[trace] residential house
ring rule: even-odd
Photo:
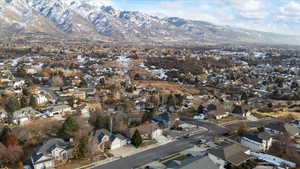
[[[5,121],[3,120],[7,119],[8,115],[5,109],[0,109],[0,121]]]
[[[23,108],[12,113],[12,119],[13,123],[17,124],[22,125],[29,122],[32,118],[36,117],[41,113],[37,111],[30,107],[26,107],[24,108]]]
[[[99,150],[104,150],[105,148],[113,150],[116,149],[120,148],[126,145],[127,145],[128,142],[126,138],[123,136],[119,134],[113,135],[115,134],[110,133],[108,130],[104,129],[99,129],[101,130],[97,130],[91,134],[91,135],[97,139],[97,142]]]
[[[241,138],[241,144],[246,147],[248,147],[251,151],[258,152],[264,152],[268,150],[269,150],[272,145],[272,138],[269,133],[265,132],[259,132],[261,133],[256,133],[248,134]]]
[[[80,90],[76,88],[72,88],[68,87],[69,88],[65,88],[63,93],[59,95],[62,97],[67,97],[65,96],[72,97],[73,97],[77,99],[84,100],[86,99],[86,92],[84,90]]]
[[[86,98],[86,92],[84,91],[77,90],[73,92],[71,93],[73,94],[71,94],[74,98],[82,100],[85,100]]]
[[[35,99],[37,104],[40,105],[46,104],[48,101],[47,97],[46,96],[41,94],[38,94],[34,96]]]
[[[162,136],[162,131],[157,124],[153,123],[147,123],[143,124],[137,127],[131,128],[129,132],[130,136],[131,137],[132,137],[135,131],[138,130],[141,135],[144,139],[154,139],[159,137]]]
[[[280,122],[272,122],[274,123],[270,123],[266,125],[265,126],[265,130],[270,133],[273,134],[287,134],[292,137],[299,136],[300,132],[300,129],[291,124]]]
[[[41,74],[37,73],[35,74],[33,74],[32,77],[33,79],[39,82],[43,82],[45,84],[46,83],[47,84],[50,78],[47,76],[42,76]]]
[[[179,167],[173,168],[176,169],[194,169],[199,168],[200,165],[202,167],[200,168],[207,169],[220,169],[220,167],[215,163],[207,156],[205,156],[201,158],[197,157],[193,161],[189,160],[184,161]]]
[[[171,128],[175,122],[179,120],[179,118],[174,114],[168,113],[170,112],[164,112],[166,113],[161,113],[161,114],[153,118],[153,121],[157,123],[158,124],[163,128]]]
[[[82,89],[86,92],[86,96],[92,97],[95,96],[96,93],[96,89],[94,88],[85,88],[87,89]]]
[[[57,105],[49,107],[47,109],[43,111],[45,115],[49,116],[47,117],[61,116],[65,115],[68,112],[72,112],[72,110],[71,106],[67,105]]]
[[[152,103],[147,102],[143,101],[138,101],[136,104],[136,110],[140,112],[144,112],[144,111],[153,109],[154,108],[154,104]]]
[[[224,118],[225,118],[229,116],[229,112],[225,111],[224,107],[220,106],[218,107],[217,108],[217,109],[209,111],[208,114],[208,116],[213,117],[213,118],[218,120]]]
[[[296,120],[290,124],[292,124],[292,125],[298,128],[300,128],[300,120]]]
[[[245,118],[250,116],[251,114],[252,113],[243,107],[239,105],[235,105],[232,111],[232,115],[237,116],[243,117]]]
[[[158,168],[156,164],[156,166],[153,166],[152,164],[151,169],[220,169],[219,165],[215,164],[208,156],[201,157],[199,156],[195,156],[188,154],[190,155],[187,155],[186,159],[182,160],[174,160],[170,162],[166,163],[166,166],[159,166],[158,164]]]
[[[71,145],[63,140],[61,139],[55,138],[47,141],[40,147],[39,148],[31,157],[31,161],[33,165],[34,169],[54,169],[54,168],[64,164],[70,159],[72,158],[73,153],[73,149]]]
[[[234,166],[239,166],[244,163],[248,161],[250,158],[250,156],[248,154],[250,153],[249,149],[245,147],[240,144],[236,143],[223,143],[220,147],[214,148],[208,151],[208,156],[214,163],[218,165],[220,169],[224,169],[224,168],[226,164],[230,164]]]
[[[14,80],[12,86],[14,88],[20,88],[24,86],[25,84],[25,80],[21,79],[16,79],[18,80]]]
[[[219,101],[215,100],[217,99],[213,99],[209,101],[210,103],[206,105],[204,105],[204,110],[206,111],[209,118],[220,119],[224,118],[229,116],[229,112],[227,111],[226,110],[224,105],[222,104],[218,104],[220,105],[212,104]]]
[[[117,149],[122,147],[126,145],[127,145],[128,141],[127,138],[120,134],[115,134],[117,135],[111,135],[110,138],[110,143],[111,141],[110,148],[112,150]]]

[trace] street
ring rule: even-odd
[[[196,143],[199,139],[201,137],[216,135],[222,135],[226,133],[231,130],[236,130],[240,127],[240,123],[234,123],[224,127],[208,122],[195,120],[191,119],[181,119],[188,123],[209,129],[207,130],[209,131],[197,134],[185,139],[183,138],[179,140],[160,146],[156,148],[145,151],[128,157],[120,159],[104,165],[93,168],[96,169],[130,169],[139,167],[144,165],[153,161],[159,160],[161,158],[177,153],[189,148],[193,147],[194,143]],[[275,120],[259,120],[261,121],[249,122],[249,121],[245,123],[250,127],[255,127],[264,125],[274,121]]]
[[[191,142],[194,136],[195,137],[199,137],[199,135],[195,135],[189,139],[180,139],[182,140],[172,142],[165,145],[160,146],[156,148],[145,151],[125,158],[120,159],[104,165],[97,167],[93,168],[96,169],[130,169],[139,167],[144,165],[153,161],[159,160],[159,159],[182,151],[189,148],[193,147],[193,145]]]
[[[97,167],[93,168],[96,169],[130,169],[139,167],[151,162],[155,161],[167,156],[180,152],[189,148],[193,147],[195,142],[199,141],[199,137],[209,136],[212,135],[216,135],[214,134],[220,135],[225,134],[227,130],[224,128],[214,124],[213,123],[197,121],[188,119],[184,121],[194,124],[208,129],[208,131],[203,133],[197,134],[185,139],[185,138],[160,146],[156,148],[145,151],[125,158],[120,159],[104,165]]]

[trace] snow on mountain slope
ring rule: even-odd
[[[280,43],[284,42],[289,43],[300,43],[299,37],[295,37],[279,35],[224,26],[218,26],[206,22],[189,20],[175,17],[161,19],[157,17],[133,11],[123,11],[113,8],[110,0],[0,0],[0,27],[2,34],[7,34],[7,32],[17,33],[28,32],[42,32],[55,35],[59,34],[67,37],[90,38],[102,40],[124,41],[137,42],[157,42],[161,43],[168,42],[182,43],[186,44],[191,43],[200,43],[204,42],[215,43],[239,43],[243,42],[254,43]]]

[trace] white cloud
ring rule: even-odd
[[[266,6],[264,2],[266,1],[262,0],[225,0],[225,2],[227,2],[229,6],[230,7],[235,10],[238,11],[239,15],[245,18],[254,19],[262,19],[266,18],[268,14],[265,9]]]
[[[245,11],[247,12],[240,12],[240,15],[243,17],[250,19],[255,19],[260,20],[265,19],[268,14],[267,13],[263,11],[259,11],[251,12]]]
[[[280,8],[281,15],[289,17],[293,17],[300,18],[300,3],[294,2],[296,1],[292,1],[290,2],[286,5]]]

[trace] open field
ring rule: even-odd
[[[183,93],[191,95],[196,95],[200,92],[197,89],[190,87],[179,85],[175,83],[171,82],[161,81],[138,81],[138,83],[146,85],[154,86],[153,87],[165,90],[168,90],[172,92],[176,92]]]

